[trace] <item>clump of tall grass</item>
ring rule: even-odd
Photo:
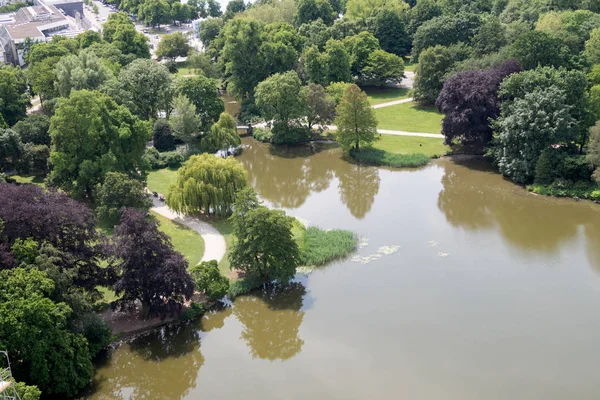
[[[305,232],[303,239],[300,243],[301,257],[301,264],[308,266],[317,266],[322,265],[344,256],[356,249],[358,241],[356,236],[352,232],[344,230],[330,230],[326,231],[316,227],[308,227]]]
[[[430,157],[420,153],[410,154],[401,154],[391,153],[383,150],[372,148],[368,148],[357,151],[351,151],[349,156],[362,163],[380,166],[386,166],[404,168],[414,168],[424,166],[430,161]]]

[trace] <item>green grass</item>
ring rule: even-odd
[[[414,64],[410,61],[406,61],[405,59],[405,63],[404,67],[405,71],[408,71],[413,72],[416,70],[417,64]]]
[[[387,166],[401,168],[413,168],[425,166],[432,158],[420,153],[408,154],[397,154],[374,148],[368,148],[355,152],[356,151],[351,152],[351,157],[362,163],[380,166]]]
[[[204,241],[200,234],[191,229],[152,212],[153,216],[159,221],[159,230],[168,235],[175,249],[184,255],[190,267],[198,264],[204,253]]]
[[[403,99],[410,97],[411,90],[404,88],[397,88],[385,87],[381,88],[371,87],[365,87],[364,90],[368,97],[370,105],[375,105],[392,101]]]
[[[426,107],[420,106],[413,102],[409,102],[393,106],[376,109],[375,112],[378,122],[378,128],[383,129],[414,132],[433,133],[440,133],[443,115],[437,111],[436,107]]]
[[[167,168],[163,169],[151,171],[148,175],[147,183],[148,187],[151,191],[155,191],[166,196],[170,185],[175,183],[177,178],[177,169]]]
[[[300,241],[302,264],[306,266],[319,266],[340,258],[345,256],[356,249],[357,243],[357,239],[353,232],[342,230],[323,230],[317,227],[310,227],[305,229],[303,237]]]
[[[13,179],[17,182],[23,184],[35,184],[41,186],[45,186],[44,183],[44,178],[39,176],[31,175],[12,175],[14,176],[9,177]]]
[[[534,193],[542,195],[558,197],[568,197],[600,201],[600,185],[598,184],[592,183],[587,187],[558,188],[551,185],[544,185],[536,184],[527,186],[528,190]]]
[[[449,147],[443,144],[444,139],[438,138],[433,138],[409,136],[399,136],[382,134],[377,141],[372,144],[375,149],[383,150],[390,153],[401,154],[411,154],[420,153],[430,157],[438,157],[444,155],[449,151]]]

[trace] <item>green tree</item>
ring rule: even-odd
[[[255,56],[249,57],[249,55],[259,55],[262,42],[262,36],[264,25],[259,21],[240,18],[229,21],[223,29],[222,35],[224,40],[224,44],[220,59],[220,61],[224,67],[224,77],[228,84],[228,90],[235,94],[240,95],[253,94],[254,89],[259,82],[266,78],[265,71],[266,67],[262,58]]]
[[[31,85],[31,89],[36,93],[39,94],[42,104],[47,100],[51,99],[59,95],[54,88],[55,74],[55,67],[61,57],[57,56],[53,56],[34,63],[30,63],[26,71],[27,79]]]
[[[594,170],[593,176],[596,181],[600,183],[600,121],[597,121],[594,127],[590,128],[590,137],[588,145],[588,149],[586,158],[587,160]]]
[[[114,223],[118,222],[121,216],[121,209],[128,207],[144,210],[147,210],[152,204],[145,192],[145,186],[143,182],[131,178],[125,174],[118,172],[108,172],[105,177],[104,182],[98,186],[95,196],[97,206],[96,211],[99,219],[104,219]]]
[[[104,82],[113,77],[112,73],[93,52],[84,50],[77,55],[70,55],[62,57],[55,67],[56,80],[54,84],[59,95],[67,98],[72,90],[83,90],[81,89],[95,90],[99,88]]]
[[[344,45],[341,41],[333,40],[329,40],[326,44],[325,49],[328,59],[328,79],[327,83],[332,82],[350,82],[352,81],[350,57]]]
[[[7,172],[17,168],[21,157],[23,153],[23,147],[19,135],[11,129],[6,129],[0,128],[0,172]]]
[[[118,26],[123,25],[129,25],[133,26],[133,22],[125,12],[119,12],[117,13],[111,13],[102,27],[102,32],[104,40],[110,43],[113,41],[113,37],[116,31]]]
[[[406,31],[405,23],[400,15],[392,10],[383,8],[373,11],[373,15],[367,20],[368,29],[378,40],[381,49],[399,56],[405,56],[409,54],[411,43],[410,37]]]
[[[329,95],[321,85],[312,83],[302,88],[302,94],[305,104],[305,114],[309,130],[311,130],[314,124],[326,125],[332,122],[335,112],[336,103],[332,96]]]
[[[59,101],[55,114],[51,119],[50,134],[52,138],[52,152],[50,158],[52,169],[50,179],[52,183],[77,197],[92,196],[95,186],[103,182],[106,173],[113,171],[125,173],[136,177],[143,168],[142,158],[149,135],[147,124],[135,117],[123,106],[118,106],[109,96],[96,92],[84,90],[72,92],[70,97]]]
[[[206,49],[210,46],[212,41],[216,39],[219,35],[223,27],[224,23],[221,18],[212,18],[201,21],[199,24],[198,33],[198,37]]]
[[[19,396],[20,400],[40,400],[41,395],[41,391],[35,386],[29,386],[22,382],[13,382],[15,388]]]
[[[577,135],[577,128],[576,123],[570,113],[570,107],[564,92],[554,86],[547,89],[537,89],[512,102],[502,104],[500,116],[494,124],[495,134],[492,153],[501,173],[518,183],[526,183],[531,182],[535,175],[536,164],[543,150],[554,144],[568,143],[575,140]]]
[[[139,7],[138,17],[142,19],[147,24],[153,27],[158,25],[159,29],[161,24],[168,24],[170,20],[170,4],[165,0],[145,0]]]
[[[101,43],[103,39],[101,34],[93,30],[87,30],[79,35],[75,38],[79,41],[79,46],[81,49],[85,49],[89,47],[95,43]]]
[[[408,31],[409,35],[413,36],[417,29],[427,21],[439,16],[442,15],[442,9],[436,0],[418,0],[415,6],[408,11]]]
[[[399,16],[409,9],[409,5],[402,0],[346,0],[346,12],[345,16],[351,18],[367,18],[373,10],[380,9],[387,9],[396,12]]]
[[[133,106],[133,112],[145,120],[158,115],[159,110],[168,110],[171,104],[172,92],[172,76],[164,65],[148,59],[137,59],[121,70],[118,78],[121,89],[126,91],[130,95]]]
[[[370,54],[375,51],[381,49],[377,38],[369,32],[364,31],[354,36],[346,37],[343,41],[350,57],[352,75],[359,75],[364,67]]]
[[[241,143],[241,139],[237,132],[237,125],[233,117],[227,113],[223,112],[220,117],[218,122],[213,125],[209,134],[202,138],[202,148],[209,153],[216,153],[218,150],[227,149],[233,146],[239,146]]]
[[[202,75],[180,79],[176,84],[176,92],[187,97],[191,103],[195,106],[196,112],[200,120],[200,127],[202,131],[207,131],[210,127],[219,117],[225,110],[223,101],[218,94],[217,81],[206,77]]]
[[[329,84],[326,88],[327,93],[333,98],[337,106],[341,101],[347,87],[351,85],[350,83],[346,82],[334,82]]]
[[[569,51],[566,47],[561,39],[553,36],[546,32],[534,30],[518,38],[512,45],[512,51],[513,55],[521,65],[523,69],[533,69],[539,66],[552,66],[556,68],[569,65]]]
[[[288,216],[281,210],[270,210],[263,206],[256,206],[246,209],[237,206],[238,202],[236,202],[235,213],[231,218],[234,234],[236,239],[229,255],[231,267],[245,272],[250,279],[259,279],[265,282],[276,280],[282,283],[288,282],[295,274],[296,269],[300,261],[300,253],[296,242],[293,237],[292,230],[294,219]],[[241,199],[247,199],[246,195]]]
[[[153,145],[158,151],[162,152],[175,150],[175,143],[173,134],[170,125],[166,119],[157,119],[153,125],[152,132]]]
[[[341,101],[336,110],[335,126],[337,126],[336,139],[342,148],[346,151],[354,150],[359,151],[361,147],[370,146],[371,143],[377,139],[377,121],[374,112],[369,103],[366,93],[360,90],[359,86],[351,85],[346,88]]]
[[[26,116],[26,110],[30,103],[30,98],[27,89],[27,84],[24,73],[18,68],[11,66],[2,66],[0,69],[0,114],[8,125],[11,126]]]
[[[18,169],[20,173],[32,173],[42,175],[46,175],[48,172],[48,161],[50,154],[50,148],[46,145],[37,145],[30,143],[23,144],[23,152],[19,161]]]
[[[404,76],[404,62],[400,57],[394,54],[388,53],[382,50],[376,50],[369,55],[365,66],[362,70],[360,77],[361,81],[369,85],[382,86],[389,82],[396,83],[400,83]]]
[[[169,122],[175,137],[184,142],[185,142],[189,149],[193,142],[199,136],[200,122],[196,114],[196,107],[189,101],[187,97],[183,95],[179,95],[173,99],[173,108]]]
[[[174,59],[178,57],[182,57],[187,56],[190,49],[187,38],[180,32],[169,34],[163,36],[158,45],[156,52],[157,57],[161,58],[165,58]]]
[[[285,72],[291,70],[297,62],[299,57],[299,50],[301,46],[300,40],[295,29],[290,25],[286,23],[273,23],[265,26],[263,33],[263,41],[260,48],[260,57],[262,58],[266,68],[265,72],[267,76],[276,73]]]
[[[148,39],[144,34],[137,32],[133,26],[129,24],[125,24],[117,26],[111,43],[124,54],[129,54],[133,55],[137,58],[150,58],[150,52],[148,44]]]
[[[434,104],[443,86],[444,76],[454,63],[452,55],[449,49],[443,46],[436,46],[427,49],[421,53],[419,63],[416,69],[416,77],[414,83],[414,99],[421,104]]]
[[[502,24],[497,17],[491,17],[482,24],[472,39],[473,52],[475,57],[479,57],[499,51],[500,49],[508,44],[507,32],[506,26]]]
[[[246,10],[246,4],[245,6],[244,0],[232,0],[227,3],[225,14],[224,12],[223,17],[223,19],[226,20],[232,19],[236,14],[241,13]]]
[[[591,63],[596,64],[600,64],[600,28],[597,28],[591,31],[590,37],[585,43],[585,55]]]
[[[54,290],[54,283],[42,272],[34,268],[28,270],[21,268],[12,269],[0,271],[0,345],[3,349],[7,349],[12,362],[13,373],[17,379],[38,386],[44,393],[73,396],[90,382],[93,372],[93,367],[87,341],[82,335],[74,334],[67,330],[72,310],[64,303],[55,303],[50,298]]]
[[[296,13],[294,17],[294,21],[297,26],[320,19],[327,25],[331,25],[336,17],[336,13],[328,0],[298,0],[296,3]]]
[[[329,55],[326,53],[321,53],[316,45],[307,48],[303,54],[304,66],[308,81],[313,83],[327,85],[329,82]]]
[[[221,274],[216,260],[202,262],[196,266],[190,268],[190,273],[195,283],[196,290],[205,294],[210,301],[217,301],[225,297],[229,289],[229,279]]]
[[[215,214],[219,216],[226,216],[231,214],[236,193],[247,185],[247,174],[243,166],[232,157],[224,159],[209,154],[193,155],[183,167],[179,169],[176,183],[172,185],[166,199],[167,205],[177,212],[189,214],[201,212],[207,214]]]

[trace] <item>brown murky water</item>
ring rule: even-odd
[[[233,306],[193,324],[160,330],[119,348],[98,368],[89,399],[384,399],[600,399],[600,205],[534,196],[504,180],[480,163],[465,165],[442,159],[420,170],[397,171],[353,165],[341,160],[339,150],[329,146],[289,150],[275,149],[245,139],[251,145],[240,158],[249,172],[249,180],[269,205],[283,208],[291,214],[325,228],[343,228],[355,231],[364,239],[355,256],[314,271],[283,292],[272,292],[238,298]]]

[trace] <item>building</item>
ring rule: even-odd
[[[84,14],[83,7],[83,1],[79,0],[37,0],[34,2],[38,5],[51,5],[64,12],[68,16],[75,18],[83,18]]]
[[[32,6],[24,7],[18,10],[14,17],[14,22],[4,24],[0,26],[0,61],[8,64],[19,65],[24,65],[23,54],[23,44],[27,41],[37,42],[42,41],[46,41],[53,36],[58,34],[70,37],[77,35],[83,31],[77,24],[66,16],[66,11],[61,12],[57,7],[51,4],[40,4]],[[61,3],[68,3],[68,1],[64,1]]]

